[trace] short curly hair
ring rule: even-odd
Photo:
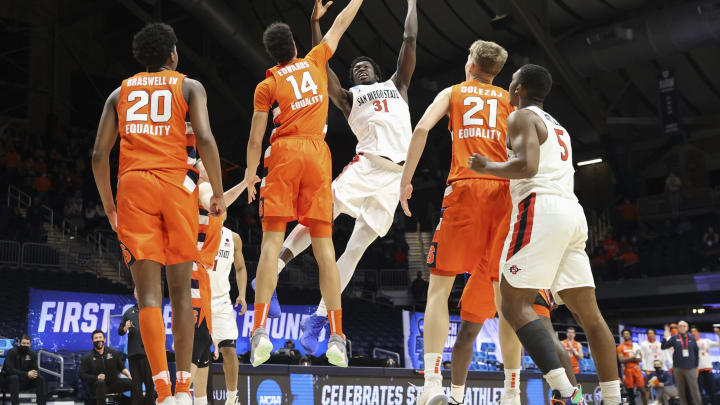
[[[349,69],[349,77],[350,83],[355,84],[355,80],[353,72],[355,65],[359,63],[364,61],[368,62],[372,65],[377,77],[378,81],[382,81],[382,72],[380,67],[372,58],[365,56],[360,56],[351,61]]]
[[[274,22],[267,27],[263,34],[263,43],[267,52],[275,62],[282,64],[289,62],[295,57],[295,46],[291,29],[287,24],[280,22]]]
[[[156,69],[161,67],[168,59],[172,53],[178,41],[174,30],[170,25],[163,23],[150,23],[145,26],[139,31],[135,35],[133,39],[133,55],[137,61],[149,69]]]
[[[540,99],[544,99],[551,91],[553,82],[551,73],[545,68],[539,65],[531,64],[526,64],[521,67],[518,72],[518,83],[520,84],[526,89],[528,97]]]

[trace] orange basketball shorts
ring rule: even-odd
[[[461,297],[460,304],[461,311],[460,314],[463,321],[481,324],[486,320],[495,316],[496,310],[494,299],[494,291],[490,272],[487,269],[487,259],[485,262],[477,268],[473,272],[466,284]]]
[[[635,367],[625,367],[623,374],[624,374],[624,383],[626,388],[644,387],[645,381],[642,373],[639,367]]]
[[[489,273],[486,280],[495,281],[499,279],[499,264],[505,238],[509,230],[510,217],[512,206],[508,181],[480,179],[457,180],[446,187],[440,215],[440,220],[436,229],[428,252],[427,261],[433,275],[453,276],[467,272],[471,273],[477,268],[482,268]],[[484,260],[488,261],[482,266]]]
[[[260,192],[259,211],[264,231],[285,231],[286,222],[297,220],[302,224],[309,227],[312,237],[332,237],[333,202],[331,185],[332,181],[332,164],[329,148],[323,139],[307,136],[292,136],[277,138],[265,153],[264,163],[267,173],[261,184]]]
[[[194,260],[197,256],[198,220],[198,195],[197,188],[192,192],[187,191],[182,185],[174,185],[161,179],[150,171],[130,171],[122,175],[118,180],[117,200],[118,234],[125,262],[129,266],[137,260],[150,260],[166,265],[176,264]]]

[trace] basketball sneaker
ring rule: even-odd
[[[577,385],[576,389],[570,397],[566,398],[562,398],[558,390],[553,390],[553,397],[550,405],[587,405],[584,399],[581,386]]]
[[[508,389],[504,390],[501,400],[499,401],[500,405],[521,405],[520,390],[516,388],[514,389]]]
[[[161,402],[155,402],[156,405],[175,405],[177,404],[174,396],[168,396]],[[192,405],[192,400],[191,403]]]
[[[347,355],[346,340],[338,334],[332,334],[328,341],[328,348],[326,353],[329,363],[339,367],[348,367],[348,360]]]
[[[328,320],[327,316],[320,316],[316,314],[313,314],[301,323],[301,332],[300,341],[302,346],[305,350],[306,354],[311,355],[315,353],[317,349],[319,340],[319,335],[324,327]]]
[[[240,401],[238,396],[236,395],[233,396],[229,395],[228,396],[225,402],[225,405],[240,405]]]
[[[180,392],[175,394],[175,405],[193,405],[193,398],[190,393],[184,392]]]
[[[267,317],[270,319],[275,319],[280,317],[282,312],[277,295],[277,291],[274,291],[269,305]],[[251,287],[255,292],[256,284],[256,279],[253,279],[251,283]]]
[[[434,377],[426,377],[422,392],[417,402],[417,405],[448,405],[448,399],[442,386],[442,376],[439,375]]]
[[[251,352],[250,361],[254,368],[267,361],[270,357],[273,346],[268,334],[264,328],[257,328],[252,335],[251,342]]]

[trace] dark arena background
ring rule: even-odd
[[[527,63],[542,65],[552,73],[553,87],[543,106],[571,135],[574,187],[588,222],[587,254],[591,263],[599,307],[619,346],[625,328],[639,346],[652,328],[662,342],[666,329],[684,321],[697,330],[700,349],[700,402],[683,393],[693,405],[720,405],[720,348],[720,318],[720,0],[417,0],[416,67],[407,91],[413,128],[440,91],[464,80],[469,46],[479,38],[503,46],[510,56],[493,84],[507,90],[514,72]],[[93,175],[91,158],[105,99],[127,78],[146,70],[132,57],[133,36],[150,22],[171,24],[177,36],[178,71],[204,84],[211,128],[218,147],[225,190],[244,180],[255,88],[274,63],[263,47],[263,30],[274,21],[283,21],[292,28],[299,58],[312,49],[310,21],[314,0],[1,0],[0,7],[0,352],[2,401],[9,404],[20,374],[19,403],[42,403],[27,370],[39,370],[47,403],[96,403],[96,395],[80,371],[83,356],[93,349],[92,331],[104,331],[107,346],[128,354],[128,334],[121,335],[123,313],[132,308],[134,283],[115,232],[111,229]],[[342,297],[349,368],[332,367],[325,356],[330,329],[321,330],[318,349],[311,353],[300,345],[301,329],[320,301],[318,263],[310,248],[294,259],[278,277],[277,294],[283,314],[266,325],[274,350],[266,365],[251,367],[249,355],[255,297],[250,283],[256,276],[263,235],[258,200],[248,205],[245,192],[228,208],[225,226],[240,236],[247,270],[246,313],[237,313],[239,373],[236,404],[415,404],[423,385],[425,314],[434,229],[439,226],[453,143],[444,117],[431,131],[413,180],[410,218],[397,206],[390,230],[367,247]],[[354,57],[365,55],[376,61],[386,81],[395,72],[403,38],[408,0],[365,0],[329,63],[345,89],[353,86],[348,75]],[[474,344],[464,404],[501,405],[504,371],[496,318],[487,320]],[[575,360],[586,404],[601,405],[596,366],[583,329],[564,305],[551,312],[553,331],[563,341],[574,327],[582,356],[567,349]],[[333,179],[356,157],[357,140],[340,109],[329,106],[326,140],[331,152]],[[522,352],[521,404],[550,404],[552,392],[529,353]],[[450,328],[443,355],[443,385],[450,396],[450,358],[461,324],[459,303],[467,277],[458,275],[449,296]],[[217,405],[227,403],[222,355],[211,363],[207,401]],[[334,223],[332,237],[337,258],[345,251],[356,220],[343,214]],[[628,403],[683,404],[676,398],[665,399],[651,381],[646,399],[639,389],[622,389]],[[167,336],[166,348],[173,382],[176,370],[168,287],[164,286],[163,314]],[[336,0],[320,23],[324,33],[349,0]],[[117,191],[119,140],[110,154],[111,185]],[[141,403],[129,393],[108,395],[105,404]],[[235,304],[239,289],[232,270],[230,298]],[[24,335],[30,339],[32,357],[22,358]],[[663,367],[672,369],[672,352],[662,352]],[[268,148],[272,125],[268,125],[262,148]],[[8,364],[10,354],[23,368]],[[486,207],[474,206],[481,218]],[[160,195],[156,204],[168,204]]]

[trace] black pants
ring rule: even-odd
[[[126,391],[131,391],[131,383],[129,379],[119,378],[109,383],[104,380],[97,380],[94,385],[94,391],[96,399],[97,405],[105,405],[105,398],[107,394],[120,394]]]
[[[45,405],[46,401],[45,385],[45,381],[43,377],[39,375],[36,379],[31,379],[27,376],[13,375],[7,376],[9,389],[11,394],[11,401],[12,405],[19,405],[19,394],[21,390],[26,390],[34,388],[36,393],[38,405]]]
[[[705,392],[703,398],[703,403],[711,403],[713,395],[714,389],[714,379],[712,371],[702,371],[698,373],[698,382],[702,395],[702,390],[706,391]]]
[[[150,367],[148,360],[146,356],[134,356],[129,358],[129,368],[132,378],[131,398],[133,405],[153,405],[155,400],[155,390]],[[145,393],[143,397],[143,382],[145,385]]]

